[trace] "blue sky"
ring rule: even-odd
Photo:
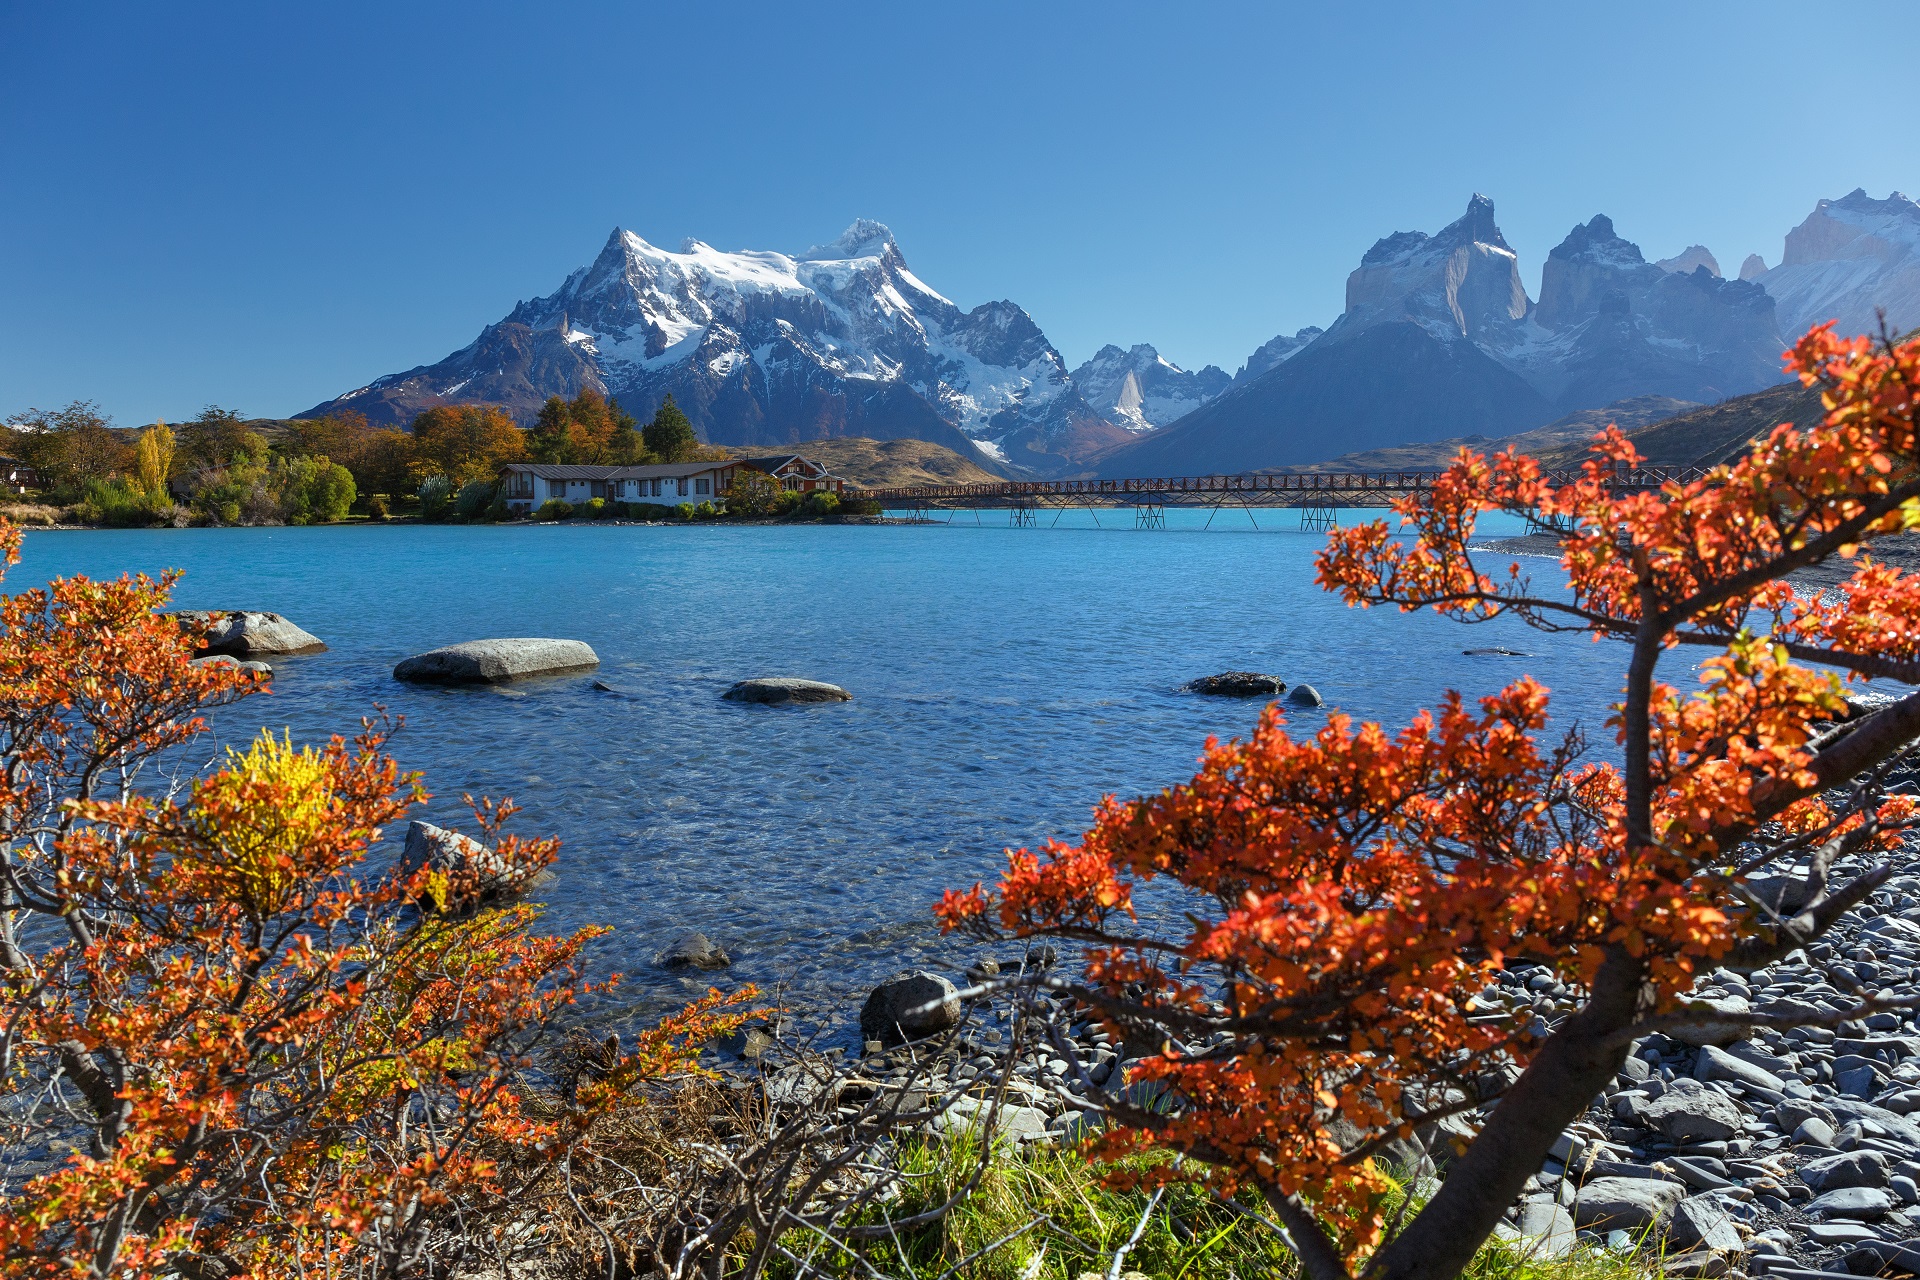
[[[1573,223],[1603,211],[1653,258],[1705,242],[1731,273],[1750,251],[1777,262],[1783,236],[1821,197],[1920,189],[1919,87],[1907,63],[1914,10],[1907,4],[1315,5],[1145,4],[444,4],[46,4],[0,0],[0,415],[92,397],[124,424],[188,416],[210,401],[259,415],[287,415],[384,373],[437,360],[592,257],[615,224],[672,247],[691,235],[723,248],[802,249],[865,215],[891,224],[915,273],[964,306],[1005,296],[1026,307],[1073,365],[1104,343],[1152,342],[1178,364],[1235,367],[1265,338],[1338,315],[1345,277],[1374,239],[1399,229],[1435,230],[1486,191],[1536,293],[1540,261]]]

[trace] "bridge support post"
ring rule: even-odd
[[[1135,529],[1165,529],[1165,502],[1148,500],[1136,504],[1136,512]]]
[[[1299,528],[1303,531],[1322,532],[1338,528],[1337,505],[1330,500],[1316,499],[1301,505],[1299,509]]]
[[[1037,527],[1035,508],[1033,503],[1017,502],[1009,507],[1010,526],[1030,528]]]

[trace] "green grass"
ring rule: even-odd
[[[1101,1170],[1072,1149],[1031,1151],[1018,1158],[997,1157],[970,1198],[937,1223],[860,1245],[864,1261],[883,1276],[931,1280],[947,1275],[968,1280],[1076,1280],[1090,1272],[1105,1277],[1115,1250],[1127,1243],[1146,1215],[1146,1225],[1121,1268],[1159,1280],[1249,1280],[1300,1275],[1295,1257],[1266,1218],[1238,1211],[1195,1186],[1170,1186],[1148,1213],[1152,1193],[1112,1191],[1101,1184]],[[1644,1259],[1584,1246],[1562,1259],[1533,1258],[1513,1246],[1490,1240],[1466,1273],[1467,1280],[1647,1280],[1658,1268]],[[977,1141],[958,1136],[945,1143],[916,1144],[903,1150],[900,1161],[909,1188],[885,1214],[896,1221],[940,1205],[972,1176],[980,1154]],[[783,1242],[796,1255],[811,1260],[817,1274],[871,1277],[872,1272],[837,1247],[801,1232]],[[790,1261],[773,1273],[789,1277],[798,1270]]]

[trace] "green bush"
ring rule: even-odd
[[[284,519],[293,524],[338,521],[345,518],[358,493],[350,471],[322,456],[301,456],[277,462],[268,476],[268,488]]]
[[[596,520],[604,518],[609,514],[607,500],[601,497],[592,497],[584,504],[583,513],[586,518]]]
[[[839,499],[840,514],[848,516],[880,516],[883,511],[883,504],[875,499],[848,497],[842,494]]]
[[[452,502],[455,511],[462,516],[472,520],[487,513],[489,506],[494,502],[496,483],[490,480],[473,480],[462,486],[458,491]]]
[[[840,513],[840,502],[838,496],[829,490],[815,490],[805,494],[799,509],[800,517],[808,519],[821,519],[833,517]]]
[[[123,527],[142,527],[171,520],[173,505],[170,499],[157,500],[147,492],[123,480],[94,480],[86,481],[83,498],[76,504],[76,515],[84,523]]]
[[[695,509],[692,504],[683,502],[673,507],[673,512],[678,519],[685,521],[692,521],[695,516]]]
[[[712,519],[720,515],[719,511],[711,501],[703,501],[694,508],[695,517],[704,520]]]
[[[439,520],[445,513],[452,496],[452,482],[444,475],[437,474],[428,477],[419,485],[418,493],[424,519]]]
[[[569,518],[573,513],[573,506],[563,499],[551,498],[542,504],[536,513],[536,519],[548,521],[557,521]]]
[[[768,505],[767,511],[778,518],[792,515],[800,506],[803,500],[802,496],[798,491],[781,489],[772,499]]]
[[[374,496],[367,501],[367,515],[374,520],[386,521],[390,516],[390,509],[384,497]]]
[[[676,512],[674,508],[663,504],[651,503],[626,504],[629,518],[652,521],[662,521],[675,518]]]

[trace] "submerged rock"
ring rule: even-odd
[[[1295,685],[1288,693],[1286,700],[1290,705],[1308,707],[1318,707],[1324,705],[1322,697],[1312,685]]]
[[[305,654],[326,650],[326,643],[274,612],[222,610],[218,611],[182,611],[172,615],[184,631],[202,632],[200,655],[223,654],[244,658],[259,654]]]
[[[1287,685],[1277,677],[1265,674],[1242,671],[1231,671],[1196,679],[1183,686],[1186,691],[1202,695],[1240,698],[1260,696],[1266,697],[1277,696],[1285,692]]]
[[[393,675],[398,680],[426,683],[498,683],[522,678],[590,669],[599,666],[599,659],[591,647],[577,640],[542,638],[509,638],[471,641],[439,648],[404,659],[394,667]]]
[[[241,660],[226,654],[211,654],[189,660],[192,666],[212,666],[231,667],[251,672],[263,678],[272,678],[273,668],[267,663],[255,660]]]
[[[765,704],[837,702],[852,700],[852,695],[843,688],[829,683],[793,677],[765,677],[740,681],[731,686],[723,696],[727,700]]]
[[[662,967],[671,968],[690,967],[709,970],[728,967],[733,962],[727,952],[701,932],[690,932],[680,936],[656,957],[656,963]]]

